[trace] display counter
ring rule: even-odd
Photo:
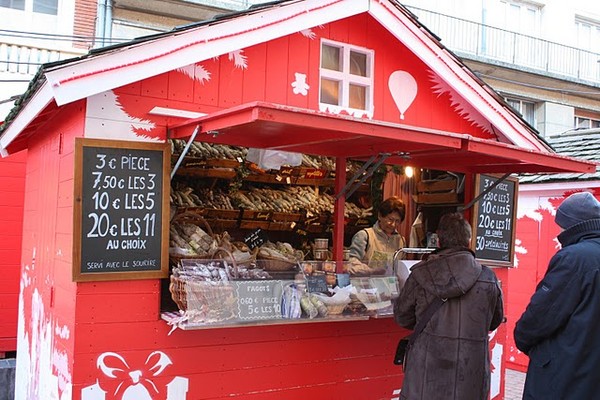
[[[367,276],[353,276],[347,273],[336,273],[337,269],[343,270],[347,264],[330,261],[306,261],[290,264],[287,270],[270,271],[262,268],[272,264],[260,264],[259,260],[242,265],[223,259],[181,259],[173,269],[170,278],[169,292],[179,311],[163,311],[160,316],[173,327],[186,330],[216,327],[226,327],[318,322],[330,322],[360,320],[393,315],[392,299],[400,293],[395,268],[379,269],[383,274]]]

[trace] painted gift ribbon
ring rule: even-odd
[[[166,388],[159,389],[149,377],[156,377],[162,373],[166,367],[172,363],[169,357],[164,353],[160,351],[154,351],[148,356],[142,369],[132,369],[122,356],[116,353],[112,352],[103,353],[97,360],[97,366],[107,378],[99,379],[100,387],[116,399],[125,400],[152,400],[158,394]],[[164,393],[157,398],[164,398]]]

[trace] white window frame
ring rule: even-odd
[[[61,2],[60,0],[57,0],[57,9],[56,14],[49,14],[37,12],[33,11],[34,0],[24,0],[24,10],[8,7],[0,7],[0,10],[13,10],[22,12],[27,13],[33,13],[46,15],[55,17],[58,16],[60,10]]]
[[[588,117],[584,117],[576,115],[574,117],[574,129],[581,129],[600,128],[600,119],[596,119]],[[587,122],[587,127],[583,127],[579,125],[585,122]]]
[[[535,102],[509,96],[505,96],[504,98],[506,102],[528,122],[531,126],[535,127],[537,122],[535,114],[536,104]],[[529,120],[524,112],[525,105],[530,105],[532,108],[532,120]],[[512,103],[518,103],[518,108],[513,107]]]
[[[374,107],[373,101],[374,97],[374,51],[363,47],[348,44],[325,39],[321,39],[319,64],[320,68],[319,85],[319,104],[321,109],[327,109],[338,108],[338,110],[345,110],[352,114],[367,114],[372,116]],[[341,49],[341,55],[343,61],[341,71],[337,71],[331,70],[321,67],[321,63],[323,52],[323,44]],[[338,106],[327,103],[321,103],[321,82],[322,78],[333,80],[341,83],[338,102]],[[365,105],[365,109],[356,109],[349,106],[349,100],[350,84],[355,84],[366,88]],[[350,51],[366,55],[366,77],[350,74]]]
[[[575,20],[577,47],[586,50],[594,52],[600,52],[600,22],[576,16]]]
[[[535,2],[511,0],[501,0],[500,3],[502,7],[503,17],[503,28],[517,32],[526,35],[537,37],[540,35],[541,24],[542,4]],[[518,22],[514,20],[509,12],[512,7],[519,7],[519,15]],[[532,27],[530,24],[522,25],[528,21],[527,16],[528,12],[534,12],[534,24]],[[517,22],[518,26],[512,25]]]

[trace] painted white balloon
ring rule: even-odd
[[[393,72],[390,76],[388,82],[388,86],[391,94],[397,107],[400,112],[400,118],[404,120],[404,114],[414,100],[416,96],[418,88],[417,87],[417,82],[411,74],[405,71],[398,70]]]

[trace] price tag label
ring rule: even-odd
[[[328,288],[325,275],[314,275],[306,277],[306,286],[309,293],[317,292],[324,293],[328,293]]]
[[[259,228],[254,231],[245,237],[243,241],[250,249],[253,249],[260,246],[265,243],[267,239],[266,234],[262,229]]]

